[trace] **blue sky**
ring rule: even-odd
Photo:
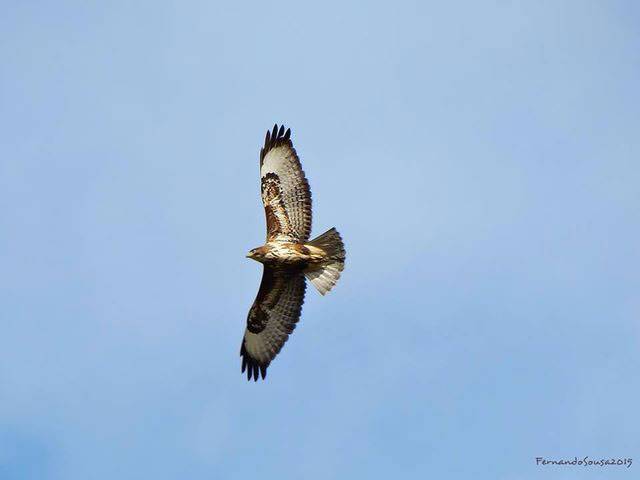
[[[4,480],[327,478],[577,479],[630,478],[640,466],[639,414],[640,370],[640,164],[640,9],[636,2],[325,2],[304,6],[297,2],[5,2],[0,6],[0,232],[0,477]],[[349,250],[346,270],[335,291],[324,298],[309,288],[300,327],[270,369],[267,383],[250,384],[241,376],[238,352],[247,312],[258,286],[262,269],[243,255],[264,241],[264,219],[259,197],[258,152],[265,132],[275,121],[290,126],[314,195],[314,235],[336,225]],[[632,468],[536,467],[535,457],[562,458],[634,457]]]

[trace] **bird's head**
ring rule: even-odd
[[[253,249],[249,251],[246,257],[254,260],[259,262],[263,259],[265,254],[264,249],[264,247],[259,247]]]

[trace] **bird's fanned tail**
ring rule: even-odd
[[[344,266],[346,254],[343,242],[341,236],[335,228],[331,229],[309,242],[309,245],[320,248],[325,251],[326,257],[323,262],[304,271],[306,277],[316,288],[323,296],[327,293],[336,285]]]

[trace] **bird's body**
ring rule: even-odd
[[[275,241],[266,243],[266,244],[251,251],[248,257],[267,265],[285,265],[304,269],[321,263],[326,256],[326,252],[320,248],[314,246],[310,244],[292,243]]]
[[[267,242],[262,246],[251,250],[247,256],[263,264],[264,268],[261,284],[256,298],[248,314],[247,325],[240,352],[242,359],[242,371],[247,370],[247,378],[257,380],[260,374],[265,379],[267,367],[279,352],[293,330],[300,316],[306,288],[305,278],[310,280],[322,295],[326,294],[336,283],[344,267],[345,255],[344,245],[338,232],[333,228],[313,240],[309,240],[311,229],[311,192],[290,137],[290,131],[276,125],[272,131],[267,132],[265,144],[260,153],[261,181],[261,191],[267,226]]]

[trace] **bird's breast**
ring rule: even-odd
[[[266,258],[273,263],[277,263],[291,265],[299,265],[306,264],[314,260],[314,256],[308,247],[302,244],[292,243],[272,242],[267,244],[268,248],[268,252]]]

